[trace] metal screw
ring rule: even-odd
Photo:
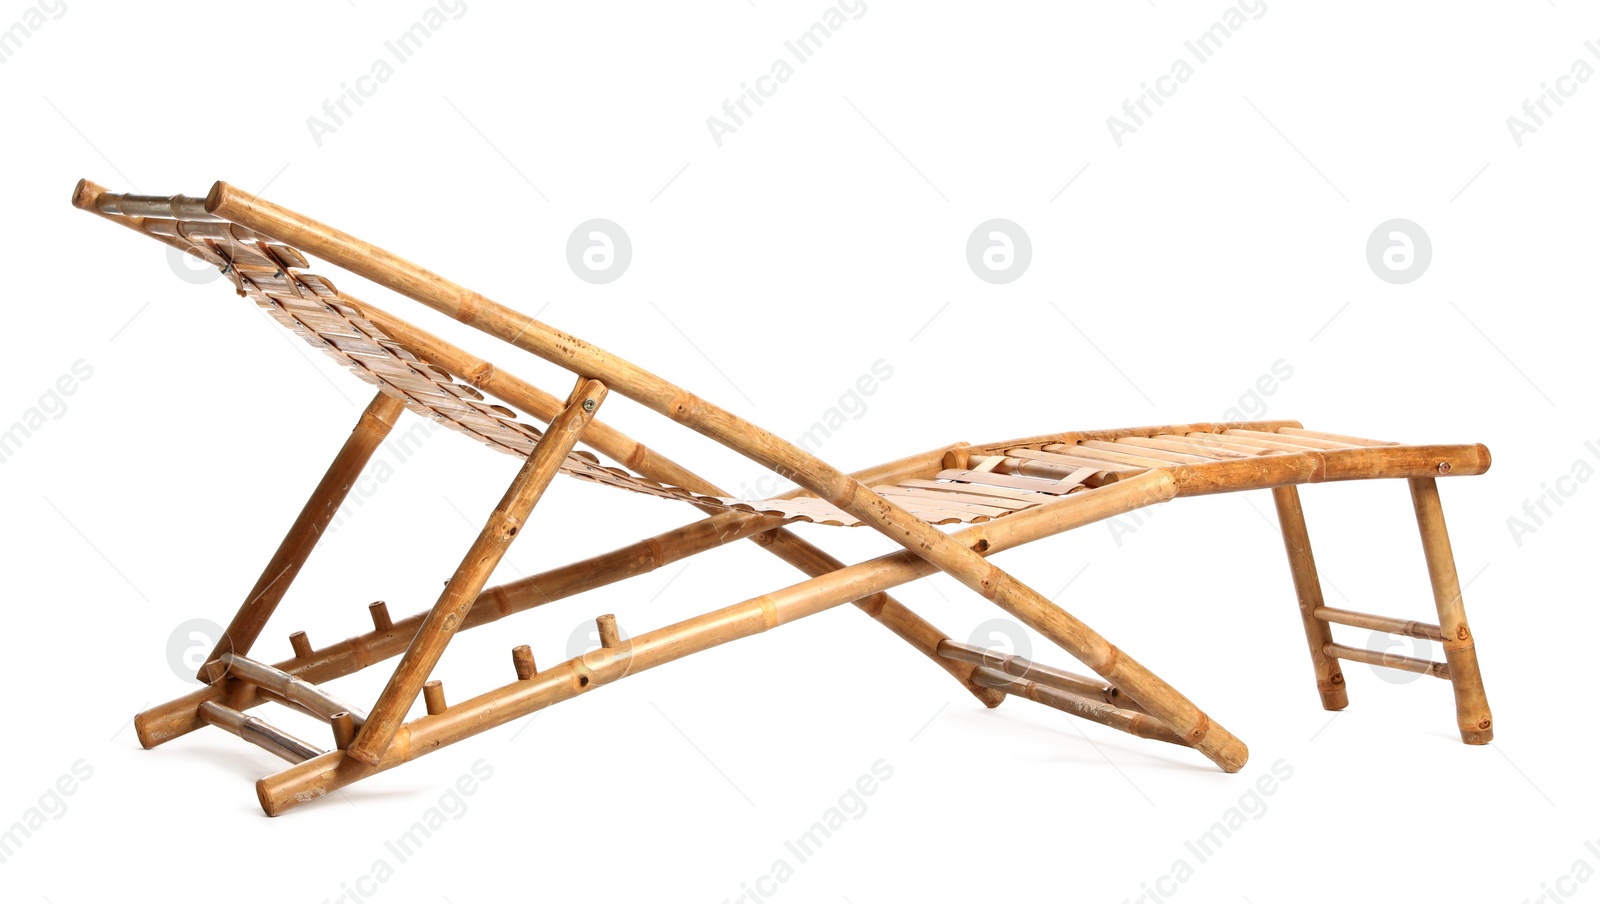
[[[1447,474],[1451,471],[1452,467],[1448,461],[1443,461],[1438,464],[1437,469],[1438,473],[1442,475]]]
[[[590,398],[591,399],[585,399],[582,407],[585,412],[593,412],[596,407],[596,403],[594,399]]]

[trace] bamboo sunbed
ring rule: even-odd
[[[1181,496],[1270,489],[1275,501],[1319,693],[1325,709],[1348,705],[1340,661],[1355,661],[1434,675],[1453,683],[1460,736],[1467,744],[1487,744],[1493,732],[1437,491],[1436,477],[1483,474],[1491,462],[1483,445],[1408,445],[1304,429],[1295,421],[1208,423],[1053,434],[985,445],[953,444],[851,474],[647,371],[345,233],[220,182],[202,197],[116,195],[85,179],[75,189],[72,204],[209,262],[277,321],[376,387],[376,393],[201,670],[202,689],[137,715],[137,736],[147,749],[211,724],[293,763],[256,783],[260,805],[271,816],[448,745],[648,668],[850,602],[947,671],[987,707],[1017,695],[1137,736],[1193,748],[1230,773],[1243,768],[1246,745],[1163,680],[1079,619],[989,561],[994,553]],[[248,657],[250,650],[369,458],[406,409],[524,461],[517,475],[432,608],[396,622],[383,603],[371,604],[372,631],[318,649],[300,631],[290,636],[294,657],[271,666]],[[451,703],[433,673],[454,633],[636,575],[740,539],[748,539],[809,576],[800,583],[622,641],[612,614],[597,616],[601,649],[542,669],[525,644],[510,651],[515,681]],[[1403,477],[1409,484],[1438,615],[1438,625],[1330,608],[1323,600],[1296,488],[1301,483]],[[558,471],[612,488],[692,504],[704,518],[614,551],[491,588],[489,577]],[[898,585],[943,571],[1061,647],[1099,676],[1085,676],[952,640],[887,594]],[[740,500],[595,418],[612,390],[798,483],[800,489],[769,501]],[[309,253],[567,369],[577,378],[564,398],[549,393],[307,272]],[[798,521],[841,526],[867,525],[903,548],[849,567],[784,527]],[[1440,641],[1446,657],[1440,664],[1335,644],[1333,623]],[[326,692],[322,684],[397,656],[399,660],[381,695],[366,713]],[[296,738],[248,712],[268,700],[313,715],[331,727],[330,749]],[[420,694],[426,714],[407,719]]]

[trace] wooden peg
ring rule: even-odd
[[[423,694],[428,715],[438,715],[448,709],[441,681],[437,680],[430,680],[423,685]]]
[[[536,674],[536,665],[530,647],[526,645],[519,645],[512,650],[512,656],[518,679],[524,681],[531,680]]]
[[[355,735],[356,729],[353,717],[348,711],[334,714],[331,721],[336,748],[342,750],[346,749],[353,740]]]
[[[384,601],[377,601],[369,604],[369,612],[376,631],[381,633],[392,630],[393,622]]]
[[[619,636],[614,614],[606,614],[597,617],[596,623],[602,648],[607,649],[615,649],[620,647],[622,642]]]
[[[290,635],[289,639],[296,659],[308,659],[313,655],[313,650],[305,631],[298,631]]]

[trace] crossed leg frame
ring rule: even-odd
[[[141,743],[150,748],[208,723],[225,728],[297,764],[257,782],[258,798],[270,816],[432,751],[637,672],[851,601],[949,672],[987,707],[1009,695],[1022,696],[1133,735],[1198,749],[1228,772],[1243,768],[1247,748],[1186,699],[1063,609],[1001,603],[1002,607],[1070,652],[1099,674],[1098,680],[953,641],[886,593],[889,589],[941,570],[920,556],[901,550],[849,567],[764,516],[726,511],[602,555],[486,590],[488,578],[533,511],[558,464],[580,439],[632,457],[635,466],[666,472],[682,470],[594,419],[607,390],[596,380],[580,379],[566,403],[524,384],[491,387],[548,416],[550,427],[497,506],[432,609],[395,623],[382,602],[372,605],[374,630],[317,651],[301,632],[291,636],[296,656],[273,667],[247,659],[247,653],[362,468],[396,422],[400,405],[381,392],[373,399],[201,672],[207,688],[140,714],[135,723]],[[810,580],[623,641],[610,614],[598,617],[601,648],[546,670],[537,669],[527,645],[511,651],[517,681],[451,706],[431,674],[455,632],[651,570],[739,539],[751,539],[812,576]],[[1431,672],[1454,681],[1461,734],[1468,743],[1486,743],[1493,734],[1433,479],[1413,478],[1411,486],[1442,628],[1399,622],[1375,626],[1444,640],[1447,662]],[[1017,515],[954,532],[951,539],[983,556],[1176,497],[1183,487],[1170,471],[1151,471]],[[1338,661],[1360,653],[1333,644],[1320,590],[1295,486],[1273,487],[1323,706],[1340,710],[1348,702]],[[401,661],[368,717],[322,692],[317,685],[398,655]],[[336,749],[325,752],[244,713],[267,699],[287,704],[331,723]],[[869,483],[925,470],[957,447],[944,447],[853,475]],[[419,694],[428,714],[405,721]],[[1146,702],[1186,716],[1175,724]],[[994,581],[1016,581],[996,568]],[[480,374],[502,374],[486,364]]]
[[[1183,495],[1270,487],[1278,494],[1291,566],[1325,705],[1342,705],[1337,660],[1363,657],[1322,637],[1327,623],[1378,624],[1439,635],[1449,662],[1398,664],[1453,680],[1464,741],[1486,743],[1492,731],[1434,484],[1418,467],[1449,469],[1434,447],[1396,447],[1394,468],[1366,476],[1409,476],[1441,624],[1423,626],[1322,607],[1293,485],[1325,479],[1321,456],[1296,455],[1155,469],[946,534],[868,486],[939,472],[948,454],[963,460],[971,447],[956,444],[851,475],[733,414],[619,358],[335,229],[218,182],[205,199],[130,199],[117,207],[223,220],[324,259],[569,370],[578,382],[563,401],[365,303],[339,295],[419,358],[549,424],[432,609],[395,623],[381,603],[371,607],[375,630],[317,650],[302,632],[291,636],[295,657],[274,667],[248,658],[251,648],[356,477],[397,420],[399,405],[385,396],[374,399],[200,673],[206,688],[138,715],[134,725],[147,748],[212,723],[296,763],[256,784],[262,807],[270,816],[480,732],[646,669],[852,601],[931,659],[990,707],[1008,694],[1028,697],[1133,734],[1193,747],[1228,772],[1244,767],[1245,745],[1162,679],[1074,616],[987,559],[999,551]],[[780,517],[706,509],[707,518],[620,549],[496,588],[484,586],[511,542],[522,533],[554,471],[579,440],[649,479],[714,497],[718,488],[593,418],[608,392],[616,392],[757,462],[894,541],[901,549],[849,567],[784,529]],[[602,650],[540,670],[526,646],[511,652],[517,680],[452,705],[432,673],[455,633],[747,537],[811,576],[803,582],[622,641],[610,615],[598,618]],[[1061,647],[1100,677],[1098,681],[957,644],[886,593],[901,583],[944,572]],[[320,684],[396,656],[401,661],[368,716],[321,691]],[[265,699],[287,704],[327,720],[336,744],[326,753],[245,713]],[[84,181],[74,193],[74,204],[97,210],[100,188]],[[1450,446],[1473,458],[1471,474],[1487,467],[1487,450]],[[420,694],[427,715],[405,720]]]

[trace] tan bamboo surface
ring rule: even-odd
[[[975,673],[975,680],[988,686],[1041,703],[1075,716],[1140,737],[1187,747],[1187,742],[1158,721],[1140,712],[1118,708],[1102,700],[1097,700],[1028,679],[1010,675],[985,668],[979,668]]]
[[[1415,511],[1439,619],[1439,625],[1456,701],[1458,726],[1464,743],[1479,745],[1489,743],[1493,737],[1492,718],[1483,686],[1473,637],[1467,623],[1462,596],[1435,479],[1420,476],[1409,481]]]
[[[1298,491],[1294,486],[1282,486],[1272,490],[1298,602],[1303,628],[1307,638],[1316,684],[1325,710],[1338,711],[1348,706],[1349,700],[1338,658],[1324,651],[1334,642],[1330,625],[1316,616],[1317,611],[1323,608],[1323,597]]]
[[[346,753],[370,765],[378,762],[453,636],[560,467],[608,392],[600,381],[580,378],[573,394],[574,400],[553,422],[535,446],[419,629],[362,729]],[[443,698],[436,681],[434,690]]]
[[[1178,496],[1273,489],[1307,638],[1325,705],[1343,704],[1338,660],[1380,656],[1333,643],[1331,623],[1420,631],[1434,626],[1324,607],[1295,486],[1376,477],[1409,479],[1449,661],[1429,669],[1454,683],[1463,738],[1474,744],[1489,740],[1489,718],[1433,478],[1480,474],[1491,464],[1482,445],[1411,445],[1308,429],[1293,421],[1203,423],[1053,434],[983,446],[957,444],[851,474],[641,368],[331,227],[218,182],[205,198],[119,195],[85,180],[74,191],[73,204],[214,264],[246,296],[284,326],[378,388],[377,417],[365,417],[296,522],[204,670],[212,685],[138,715],[140,743],[150,747],[210,723],[270,740],[279,755],[300,750],[243,710],[270,700],[310,711],[331,723],[336,748],[261,781],[257,793],[269,815],[609,681],[851,601],[949,672],[988,706],[1016,694],[1133,734],[1193,747],[1230,773],[1243,767],[1247,748],[1169,684],[1071,614],[986,560],[994,552]],[[302,631],[290,635],[295,657],[274,668],[244,658],[330,516],[402,406],[525,462],[433,609],[395,622],[381,602],[370,607],[374,630],[318,650]],[[665,565],[737,539],[750,539],[812,577],[800,584],[622,641],[613,615],[597,618],[604,656],[579,657],[540,671],[527,644],[512,650],[515,682],[450,706],[434,671],[454,633]],[[708,515],[702,520],[599,556],[486,590],[487,578],[557,472],[631,492],[688,502]],[[1057,644],[1097,674],[1095,679],[955,642],[886,594],[892,587],[942,570]],[[766,501],[739,499],[592,417],[606,391],[616,392],[752,459],[801,487]],[[578,380],[562,400],[306,272],[310,253],[565,368]],[[794,521],[874,528],[904,549],[851,567],[783,528]],[[305,689],[398,655],[401,660],[370,716]],[[428,715],[405,721],[419,692]],[[617,466],[576,448],[579,438]],[[1395,668],[1418,668],[1415,661],[1387,657]],[[513,408],[549,427],[531,427]]]
[[[872,592],[887,589],[939,571],[934,565],[908,551],[897,551],[826,575],[631,638],[628,657],[591,659],[580,656],[459,703],[438,716],[424,716],[404,725],[378,765],[368,765],[334,750],[257,782],[257,795],[266,813],[274,815],[498,725],[505,724],[548,706],[677,659],[812,615]],[[1054,503],[1011,517],[965,528],[951,535],[952,541],[985,556],[1173,498],[1174,488],[1170,475],[1157,471],[1089,492],[1066,496]]]
[[[292,583],[368,461],[396,423],[403,408],[400,400],[379,392],[363,412],[352,432],[250,592],[246,602],[223,633],[206,662],[213,661],[227,653],[247,654]],[[204,670],[198,677],[205,681]]]

